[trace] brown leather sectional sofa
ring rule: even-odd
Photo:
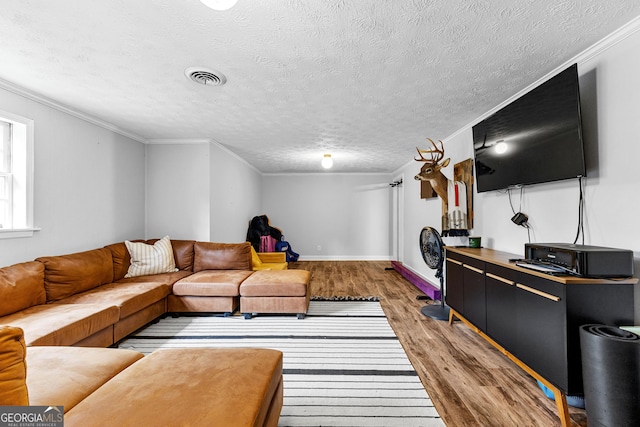
[[[229,406],[223,412],[234,407],[227,399],[229,388],[222,386],[219,370],[232,372],[230,386],[237,389],[245,372],[255,371],[246,391],[238,400],[253,396],[256,402],[255,409],[243,402],[235,404],[241,411],[254,413],[246,419],[254,419],[254,424],[236,425],[276,425],[282,404],[282,356],[280,352],[267,353],[254,349],[236,349],[234,354],[222,349],[199,349],[194,354],[181,356],[162,350],[156,355],[144,357],[139,353],[116,349],[79,347],[109,347],[134,331],[168,312],[218,312],[230,314],[240,305],[240,284],[252,275],[250,243],[231,244],[182,240],[171,240],[177,271],[125,278],[131,261],[125,242],[74,254],[44,257],[0,269],[0,325],[7,325],[15,336],[17,330],[24,345],[30,373],[26,381],[32,405],[65,405],[65,413],[78,405],[83,411],[75,409],[69,413],[70,420],[77,419],[79,425],[94,418],[96,405],[113,409],[121,398],[115,390],[127,390],[128,398],[139,403],[136,411],[162,412],[162,396],[171,387],[180,387],[185,380],[175,374],[182,357],[195,361],[186,370],[203,375],[213,374],[216,381],[206,381],[181,397],[185,406],[197,396],[207,396],[209,402]],[[307,310],[309,294],[293,298],[295,310]],[[279,295],[278,311],[288,312],[288,300]],[[241,367],[241,361],[252,357],[256,360]],[[130,414],[130,420],[146,421],[150,418],[137,418]],[[87,384],[78,387],[78,378],[83,378]],[[150,376],[156,376],[150,385],[145,379]],[[259,351],[249,358],[246,351]],[[274,286],[265,282],[263,291]],[[107,385],[113,389],[111,394],[104,391]],[[0,405],[7,404],[2,402],[3,394],[0,390]],[[142,403],[134,396],[145,396]],[[260,389],[257,395],[254,389],[257,383]],[[145,241],[151,245],[159,239]],[[301,308],[300,299],[307,301]],[[78,412],[86,412],[87,419]],[[283,270],[291,275],[294,270]],[[203,358],[201,351],[210,355]]]
[[[167,312],[213,312],[230,314],[239,307],[241,283],[254,273],[251,266],[250,243],[220,243],[185,240],[171,240],[177,271],[165,273],[125,278],[131,262],[129,253],[123,241],[101,248],[72,254],[41,257],[33,261],[18,264],[0,269],[0,325],[10,325],[23,328],[26,345],[62,345],[107,347]],[[282,273],[270,272],[274,274],[293,274],[291,269]],[[151,245],[159,239],[145,241]],[[300,302],[293,308],[300,310]],[[281,311],[288,312],[285,305]]]

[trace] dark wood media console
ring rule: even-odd
[[[606,279],[589,279],[570,276],[556,276],[516,266],[510,259],[519,258],[518,255],[482,248],[478,249],[446,247],[446,301],[450,308],[450,324],[456,318],[460,319],[523,369],[553,391],[562,426],[571,426],[565,395],[579,395],[583,393],[579,327],[584,324],[634,325],[634,286],[639,280],[635,278],[610,280]]]

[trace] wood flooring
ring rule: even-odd
[[[416,299],[422,292],[394,270],[388,270],[391,262],[375,261],[300,261],[290,264],[290,268],[305,269],[311,271],[310,294],[317,296],[377,296],[381,298],[381,304],[391,324],[428,393],[446,425],[452,427],[489,426],[493,427],[560,426],[554,401],[546,397],[537,385],[536,381],[458,320],[452,326],[445,321],[434,320],[421,314],[420,310],[427,302]],[[573,425],[586,426],[586,411],[569,407]]]

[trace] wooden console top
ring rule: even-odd
[[[524,258],[520,255],[504,252],[486,248],[475,248],[446,246],[445,249],[449,252],[456,253],[494,264],[560,283],[565,284],[604,284],[608,283],[623,284],[637,284],[640,279],[633,277],[622,279],[584,278],[572,276],[553,275],[538,271],[517,266],[509,259],[519,259]]]

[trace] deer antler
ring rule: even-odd
[[[439,140],[441,147],[442,148],[438,148],[437,144],[430,138],[426,138],[432,145],[434,149],[423,150],[416,148],[420,157],[418,158],[414,157],[414,160],[418,161],[431,163],[436,165],[444,156],[444,151],[443,144],[441,140]],[[432,156],[429,158],[425,158],[422,154],[429,154]]]

